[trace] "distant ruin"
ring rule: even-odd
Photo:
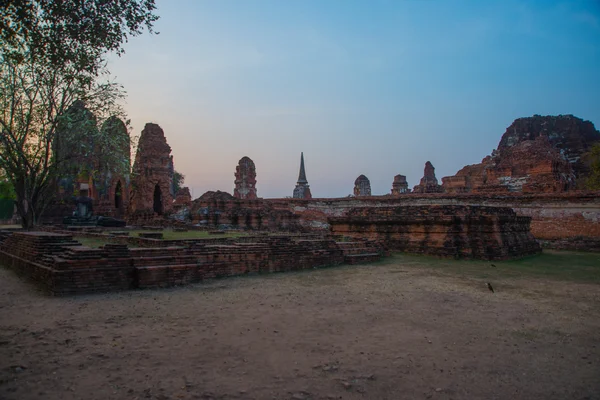
[[[301,153],[301,157],[299,175],[296,186],[293,192],[293,198],[307,199],[311,199],[312,195],[308,183],[306,176],[305,170],[303,153]]]
[[[438,184],[438,181],[435,175],[435,169],[430,161],[427,161],[424,168],[424,175],[419,184],[414,187],[413,190],[414,193],[439,193],[443,192],[442,186]]]
[[[256,178],[256,170],[254,162],[248,157],[246,156],[241,159],[236,167],[234,186],[235,185],[233,197],[240,199],[257,199]]]
[[[94,208],[97,214],[109,217],[124,218],[127,214],[130,198],[131,189],[130,174],[130,137],[125,125],[118,117],[112,117],[106,120],[99,129],[95,116],[85,106],[83,102],[77,101],[66,111],[69,116],[68,123],[61,123],[57,128],[57,135],[54,145],[54,151],[57,159],[61,159],[65,166],[62,170],[62,176],[57,183],[57,194],[58,202],[50,206],[48,216],[54,216],[58,222],[74,205],[74,199],[81,195],[88,196],[95,201]],[[99,132],[111,136],[112,148],[100,148],[94,141]]]
[[[130,208],[130,218],[141,220],[150,220],[156,216],[168,215],[173,209],[173,179],[174,169],[170,146],[167,143],[163,130],[157,124],[147,123],[141,134],[133,167],[132,192]]]
[[[394,195],[398,195],[412,192],[409,188],[406,178],[406,176],[402,175],[396,175],[394,178],[392,185],[391,194]]]
[[[360,175],[355,181],[354,184],[354,188],[353,192],[354,196],[371,196],[371,188],[369,179],[364,175]]]
[[[587,165],[583,161],[583,157],[595,143],[600,143],[600,134],[591,122],[570,115],[548,116],[536,116],[517,119],[507,128],[496,149],[479,164],[469,165],[458,171],[456,175],[442,178],[445,193],[467,193],[471,192],[492,193],[510,192],[533,193],[564,192],[576,189],[578,181],[583,181],[589,172]]]
[[[389,249],[403,252],[459,258],[470,258],[494,260],[516,258],[538,253],[542,250],[530,231],[530,217],[517,216],[511,208],[471,206],[439,206],[409,206],[353,208],[342,217],[335,217],[328,219],[331,225],[332,233],[357,238],[365,238],[382,241]]]

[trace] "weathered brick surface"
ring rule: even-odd
[[[306,269],[340,264],[344,262],[344,252],[333,239],[316,235],[296,236],[272,236],[244,237],[238,242],[223,238],[219,242],[208,240],[192,242],[184,246],[175,246],[152,248],[129,248],[121,244],[108,244],[102,248],[94,249],[74,244],[71,235],[46,232],[19,233],[3,235],[0,247],[0,262],[35,281],[52,294],[60,295],[141,288],[173,286],[210,279],[254,273],[264,273]]]
[[[150,222],[157,216],[171,213],[173,206],[173,194],[172,182],[174,170],[171,148],[167,143],[163,130],[157,124],[147,123],[141,134],[133,168],[133,177],[132,184],[134,188],[130,203],[128,221],[137,223]]]
[[[328,219],[332,217],[342,217],[352,209],[358,207],[371,207],[375,208],[401,206],[455,205],[476,206],[511,207],[518,215],[531,217],[531,231],[536,239],[548,241],[550,247],[552,242],[562,238],[579,237],[600,238],[600,192],[567,192],[565,193],[548,193],[526,194],[520,193],[488,194],[460,193],[456,194],[440,193],[421,194],[417,193],[407,193],[400,196],[379,196],[330,199],[314,199],[310,200],[294,199],[269,199],[272,208],[293,210],[299,224],[304,229],[329,229]],[[573,250],[583,248],[576,246]],[[594,250],[591,246],[589,250]]]
[[[530,218],[517,216],[510,208],[467,206],[422,206],[418,207],[404,206],[406,207],[356,208],[348,212],[346,216],[330,218],[331,227],[334,234],[385,241],[390,249],[412,253],[461,258],[490,259],[505,259],[519,257],[540,252],[540,247],[529,230]]]

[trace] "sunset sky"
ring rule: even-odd
[[[131,39],[122,58],[110,57],[109,67],[118,82],[122,83],[128,93],[126,109],[132,122],[132,134],[138,136],[147,121],[159,124],[164,130],[175,161],[175,169],[184,174],[195,199],[209,189],[233,192],[234,170],[240,158],[248,155],[256,164],[259,197],[291,197],[298,175],[300,152],[304,152],[307,177],[314,197],[344,197],[352,192],[354,180],[362,173],[370,179],[373,195],[389,194],[394,174],[406,175],[410,187],[419,183],[426,160],[434,164],[438,180],[455,173],[466,164],[478,163],[496,147],[502,134],[515,118],[541,114],[572,114],[600,125],[600,3],[596,1],[447,1],[419,0],[359,1],[157,0],[159,20],[155,26],[160,35],[144,35]]]

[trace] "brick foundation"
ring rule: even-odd
[[[266,273],[299,270],[338,265],[347,260],[348,250],[339,246],[333,238],[313,235],[301,236],[273,236],[245,237],[235,241],[231,239],[197,240],[184,246],[169,246],[150,248],[129,248],[123,244],[107,244],[102,248],[94,249],[83,246],[74,240],[71,234],[47,232],[15,232],[0,234],[0,263],[13,269],[37,283],[44,289],[54,295],[65,295],[141,288],[164,287],[200,282],[206,279],[227,277],[255,273]],[[364,240],[361,246],[370,257],[356,258],[356,261],[374,261],[382,256],[381,246]]]

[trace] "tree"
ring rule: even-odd
[[[121,86],[110,80],[103,56],[112,50],[120,55],[129,35],[135,36],[141,33],[144,25],[151,33],[153,23],[158,17],[151,13],[155,8],[153,0],[8,0],[0,0],[0,167],[14,188],[17,200],[17,208],[24,228],[30,228],[37,223],[44,210],[55,195],[57,178],[73,168],[82,157],[69,157],[56,150],[58,136],[65,143],[81,146],[73,153],[83,156],[99,148],[113,148],[121,146],[114,141],[119,139],[94,126],[97,121],[124,114],[119,104],[124,94]],[[91,135],[89,141],[77,141],[82,130]],[[112,167],[119,169],[126,163],[113,160]],[[92,119],[81,118],[86,113],[93,115]]]
[[[185,176],[181,173],[174,171],[173,176],[173,191],[175,195],[176,195],[179,190],[183,187],[184,179],[185,181]]]
[[[589,190],[600,190],[600,142],[592,146],[589,152],[586,153],[583,157],[585,163],[589,166],[590,172],[585,182],[585,188]]]
[[[144,25],[152,34],[154,22],[159,18],[152,13],[156,8],[153,0],[0,0],[0,37],[3,53],[12,55],[19,60],[24,58],[23,50],[33,54],[54,66],[61,67],[67,64],[72,64],[76,70],[85,71],[94,76],[99,74],[102,65],[98,61],[108,52],[114,51],[119,55],[124,54],[123,43],[127,41],[129,36],[136,36],[142,33]]]

